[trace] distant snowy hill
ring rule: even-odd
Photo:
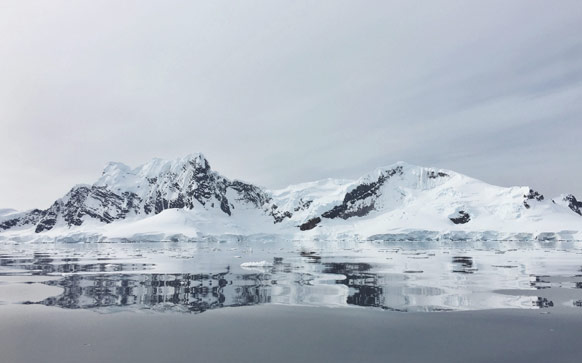
[[[516,239],[561,240],[582,239],[582,203],[572,195],[563,195],[552,200],[528,187],[502,187],[494,186],[452,171],[415,166],[400,162],[390,166],[379,168],[355,181],[329,179],[295,185],[279,190],[267,190],[251,184],[226,178],[211,169],[210,164],[201,153],[173,160],[155,159],[135,169],[121,163],[109,163],[98,180],[92,185],[77,185],[47,209],[22,212],[6,209],[0,209],[0,240],[34,241],[187,240],[275,236],[290,239],[342,239],[346,238],[396,240],[446,239],[453,240],[480,239]]]

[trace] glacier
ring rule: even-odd
[[[315,240],[391,240],[406,241],[429,240],[582,240],[582,203],[569,193],[550,199],[530,187],[500,187],[448,170],[413,165],[401,162],[378,168],[356,180],[328,179],[293,185],[277,190],[271,190],[238,180],[225,177],[213,170],[203,154],[196,153],[172,160],[155,159],[135,168],[116,162],[107,164],[100,178],[93,185],[77,185],[46,209],[19,211],[6,208],[0,210],[0,241],[33,242],[178,241],[262,239]]]

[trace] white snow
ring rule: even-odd
[[[529,193],[530,187],[501,187],[488,184],[453,171],[416,166],[400,162],[386,167],[379,168],[357,180],[328,179],[289,186],[283,189],[266,191],[279,211],[289,211],[294,215],[276,224],[268,213],[270,204],[259,208],[237,200],[235,195],[228,195],[234,204],[231,217],[217,208],[195,202],[194,209],[167,209],[156,215],[130,215],[125,219],[106,224],[87,218],[81,226],[70,228],[59,221],[52,230],[36,234],[33,227],[9,229],[0,233],[0,240],[32,241],[37,240],[97,241],[114,240],[197,240],[210,237],[231,236],[235,238],[267,236],[289,239],[426,239],[582,239],[582,217],[570,210],[561,198],[555,198],[556,203],[546,196],[543,201],[527,200],[529,208],[524,205],[524,195]],[[148,179],[155,178],[163,172],[172,171],[177,177],[170,182],[183,183],[191,179],[194,168],[184,168],[185,162],[203,166],[207,163],[202,154],[194,154],[179,159],[168,161],[157,159],[133,169],[123,163],[109,163],[94,186],[105,186],[117,193],[126,191],[133,192],[142,198],[146,198]],[[325,218],[312,230],[300,231],[298,226],[342,203],[346,194],[362,184],[376,182],[381,175],[388,178],[373,201],[374,209],[367,216],[331,219]],[[471,219],[467,224],[455,224],[448,218],[461,210],[469,214]],[[0,223],[18,214],[12,210],[0,210]],[[369,198],[353,204],[350,208],[368,204],[373,200]],[[402,171],[389,177],[396,168]]]
[[[18,213],[18,211],[14,209],[8,208],[2,208],[4,209],[0,209],[0,217],[8,216],[12,215],[16,213]]]

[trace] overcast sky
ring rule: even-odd
[[[564,192],[582,195],[582,1],[340,1],[44,1],[2,0],[0,8],[0,208],[46,208],[75,184],[95,182],[107,161],[121,161],[136,167],[153,157],[172,158],[199,151],[205,154],[213,167],[227,177],[241,179],[271,188],[327,177],[355,178],[375,168],[401,160],[420,165],[447,168],[499,185],[529,185],[552,197]]]

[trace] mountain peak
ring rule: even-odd
[[[148,162],[139,166],[134,169],[135,171],[144,170],[158,171],[162,171],[166,169],[173,170],[180,167],[184,166],[185,164],[189,164],[206,169],[210,169],[210,165],[207,159],[203,154],[198,152],[199,153],[191,153],[178,158],[170,159],[153,158]]]
[[[190,161],[194,161],[198,163],[208,163],[208,161],[204,154],[199,152],[195,152],[197,153],[192,153],[185,155],[182,159],[188,160]]]
[[[433,230],[439,233],[475,233],[480,236],[498,228],[495,238],[528,232],[541,230],[560,234],[557,238],[571,238],[580,225],[582,202],[568,194],[553,203],[528,187],[497,187],[449,170],[414,165],[401,161],[376,169],[354,181],[330,179],[290,186],[279,191],[271,191],[237,180],[228,179],[210,168],[209,162],[202,153],[191,153],[178,158],[168,160],[156,158],[136,167],[117,162],[108,163],[99,179],[92,185],[78,185],[47,209],[0,214],[0,232],[8,230],[17,234],[50,232],[54,235],[82,232],[114,236],[139,235],[144,232],[177,234],[179,229],[187,236],[221,233],[245,234],[260,233],[310,233],[314,235],[338,235],[352,234],[372,236],[389,235],[407,230]],[[154,221],[166,221],[179,216],[179,221],[157,226]],[[126,225],[130,234],[119,232]]]
[[[179,172],[189,165],[207,172],[211,169],[208,161],[202,153],[192,153],[181,157],[169,160],[158,158],[153,158],[149,161],[134,168],[132,168],[126,164],[119,162],[109,162],[105,167],[100,178],[94,185],[98,186],[117,185],[121,183],[126,185],[134,183],[135,178],[141,179],[154,178],[166,172]]]
[[[195,153],[191,153],[175,159],[168,160],[160,159],[155,159],[161,163],[167,163],[173,165],[180,165],[191,164],[197,168],[210,169],[210,165],[206,157],[200,151]]]

